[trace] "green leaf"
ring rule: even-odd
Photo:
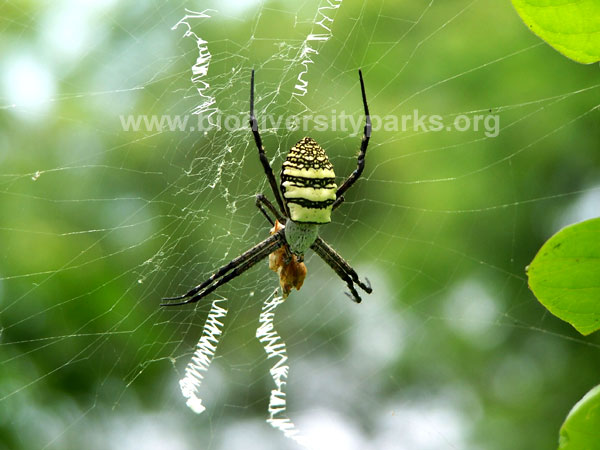
[[[538,36],[564,55],[580,63],[589,64],[600,60],[600,0],[512,0],[513,5],[527,26]]]
[[[538,299],[551,313],[574,326],[581,334],[586,335],[600,329],[600,219],[593,219],[566,227],[549,239],[541,248],[527,270],[530,288]]]
[[[600,450],[600,385],[594,388],[590,391],[572,408],[567,417],[560,430],[559,443],[559,450]]]

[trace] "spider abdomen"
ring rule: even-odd
[[[281,178],[281,190],[292,221],[300,223],[306,223],[321,224],[330,222],[332,206],[336,198],[337,187],[333,167],[323,149],[311,137],[305,137],[292,147],[282,167]]]

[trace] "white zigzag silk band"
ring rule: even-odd
[[[267,422],[273,427],[281,431],[286,437],[295,441],[302,446],[308,449],[312,448],[306,438],[301,435],[292,421],[286,415],[286,396],[285,389],[289,370],[286,346],[274,327],[275,308],[285,301],[282,296],[269,296],[264,302],[260,316],[256,336],[263,346],[268,359],[278,358],[270,370],[276,388],[271,391],[268,409],[269,415]],[[227,314],[227,309],[220,304],[226,304],[226,299],[216,299],[213,303],[203,328],[202,335],[197,345],[192,359],[185,369],[185,375],[180,381],[180,389],[188,407],[198,415],[206,410],[198,394],[199,388],[214,357],[223,329],[223,320]]]
[[[303,68],[298,75],[295,87],[296,91],[292,95],[302,97],[307,93],[308,82],[302,76],[308,72],[308,65],[314,63],[311,55],[318,55],[320,46],[331,38],[332,34],[331,26],[333,25],[335,11],[341,6],[342,0],[326,0],[324,5],[318,8],[314,21],[314,27],[304,41],[300,50],[300,57]]]
[[[211,309],[204,325],[202,335],[197,345],[192,359],[185,369],[185,376],[179,382],[182,393],[187,400],[186,404],[193,411],[198,414],[202,413],[206,408],[202,405],[202,401],[198,394],[198,390],[204,377],[203,373],[207,372],[216,351],[222,333],[223,325],[222,319],[227,315],[227,309],[219,305],[220,301],[226,303],[226,299],[218,299],[213,301]]]
[[[267,421],[270,425],[279,430],[288,438],[293,440],[305,448],[311,448],[306,438],[300,435],[299,431],[291,420],[285,416],[286,410],[286,399],[285,386],[286,386],[289,367],[286,363],[288,359],[285,342],[281,338],[274,327],[274,315],[275,308],[286,300],[281,296],[271,298],[267,298],[263,305],[259,321],[259,326],[256,332],[256,336],[263,345],[268,359],[277,358],[277,362],[271,367],[270,372],[276,387],[271,392],[268,410],[269,412],[269,418]]]
[[[192,67],[192,76],[191,80],[197,87],[197,92],[204,101],[193,109],[193,114],[201,114],[208,111],[209,117],[217,111],[214,106],[216,102],[215,97],[207,93],[210,87],[209,83],[202,79],[207,75],[210,62],[212,56],[207,45],[209,43],[192,31],[191,20],[207,19],[211,17],[207,12],[217,12],[214,10],[208,9],[201,12],[197,12],[186,9],[186,15],[175,25],[170,29],[175,30],[181,25],[185,25],[187,29],[184,34],[185,37],[192,37],[195,39],[199,54],[195,64]]]

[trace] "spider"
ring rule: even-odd
[[[265,152],[254,111],[254,70],[252,70],[250,93],[250,125],[262,165],[277,204],[278,209],[262,194],[256,195],[256,206],[272,226],[270,236],[217,270],[207,280],[180,296],[164,298],[163,306],[173,306],[194,303],[243,273],[268,256],[270,268],[279,274],[283,298],[287,297],[292,288],[300,289],[306,275],[306,267],[303,262],[305,252],[311,248],[346,283],[350,291],[346,295],[359,304],[361,300],[355,284],[368,294],[372,289],[368,279],[361,281],[356,272],[335,250],[318,235],[319,226],[331,222],[331,213],[344,202],[343,194],[360,178],[365,166],[365,156],[371,133],[371,124],[362,73],[359,69],[359,77],[366,120],[356,168],[341,186],[337,187],[333,167],[323,149],[311,137],[305,137],[292,147],[283,163],[278,186]]]

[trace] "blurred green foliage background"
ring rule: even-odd
[[[303,290],[293,293],[277,312],[276,325],[290,353],[289,416],[323,448],[424,449],[555,449],[561,423],[572,405],[599,381],[598,336],[583,337],[544,310],[527,288],[525,268],[544,241],[563,225],[598,215],[600,203],[599,100],[598,66],[572,63],[528,32],[508,2],[458,0],[441,2],[344,1],[338,10],[326,10],[333,36],[309,55],[307,96],[294,97],[306,35],[320,30],[319,2],[247,1],[197,2],[82,2],[6,1],[0,7],[0,435],[0,449],[52,448],[297,448],[264,422],[272,382],[264,351],[254,337],[261,305],[278,283],[265,262],[217,292],[230,300],[224,337],[201,391],[208,410],[198,417],[187,408],[177,386],[197,341],[211,302],[166,311],[158,306],[161,297],[185,292],[219,266],[269,234],[254,206],[254,194],[269,191],[248,129],[193,131],[123,130],[121,115],[187,115],[203,101],[198,89],[203,81],[220,114],[247,115],[250,68],[257,69],[257,110],[263,115],[362,114],[357,69],[362,68],[372,115],[437,114],[450,124],[458,114],[493,114],[499,117],[500,135],[487,138],[482,130],[425,132],[413,129],[373,132],[365,173],[322,234],[375,288],[358,306],[343,296],[345,286],[314,256],[307,257],[308,277]],[[309,133],[326,149],[340,178],[354,169],[361,136],[332,129]],[[187,11],[208,11],[209,19],[189,19],[191,30],[204,40],[212,56],[207,74],[196,84],[191,79],[199,48],[184,24],[172,30]],[[262,133],[276,173],[286,152],[304,134],[273,126]]]

